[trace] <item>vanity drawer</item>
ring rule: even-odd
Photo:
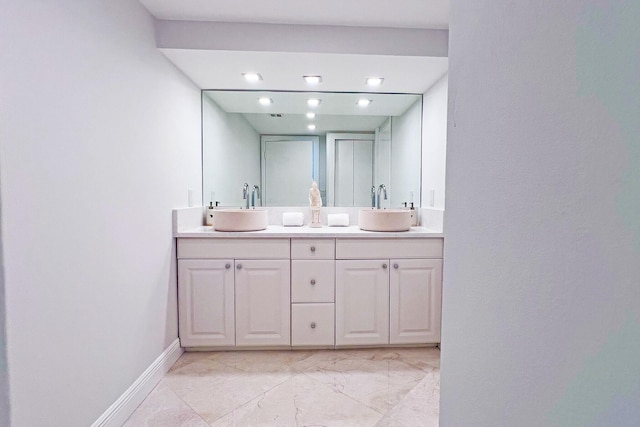
[[[410,258],[443,258],[443,238],[387,238],[375,239],[367,238],[365,239],[338,239],[336,246],[336,259],[343,259]]]
[[[335,260],[292,260],[291,271],[291,298],[292,302],[334,302],[335,274]]]
[[[289,239],[272,239],[262,238],[258,239],[230,238],[179,238],[177,244],[177,257],[180,259],[205,259],[210,258],[214,259],[218,258],[231,259],[288,259],[290,255],[290,248]]]
[[[291,259],[335,259],[335,239],[291,239]]]
[[[334,346],[334,303],[307,303],[305,304],[292,304],[292,336],[291,346]]]

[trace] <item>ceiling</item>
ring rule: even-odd
[[[324,0],[320,1],[304,0],[281,0],[275,1],[245,0],[139,0],[157,19],[233,22],[328,25],[361,26],[432,29],[448,29],[449,19],[449,0]]]
[[[400,93],[423,93],[437,81],[448,69],[448,58],[438,57],[417,57],[373,55],[355,55],[311,53],[229,51],[219,51],[188,49],[161,49],[163,53],[202,89],[239,89],[304,91],[309,90],[332,91],[354,91]],[[365,77],[379,76],[386,78],[379,88],[368,87],[365,83]],[[264,79],[256,83],[249,83],[242,76],[242,72],[259,72]],[[302,76],[311,74],[322,75],[323,82],[314,86],[307,85]]]
[[[420,95],[412,94],[348,93],[247,91],[206,91],[206,95],[211,99],[225,112],[242,114],[259,134],[324,134],[328,131],[334,132],[373,131],[378,127],[390,116],[400,116],[421,99]],[[309,108],[306,103],[307,98],[317,98],[321,100],[320,106]],[[270,106],[262,106],[257,102],[260,97],[272,98],[273,102]],[[371,104],[366,107],[358,107],[357,101],[363,98],[371,100]],[[316,112],[316,117],[311,120],[306,117],[307,112]],[[311,123],[317,126],[313,131],[309,131],[306,126]],[[273,117],[277,113],[282,117]]]
[[[219,91],[208,91],[207,94],[220,108],[229,113],[255,113],[262,114],[269,113],[302,114],[312,111],[324,115],[342,115],[399,116],[405,113],[408,108],[420,99],[420,95],[402,94],[352,93],[292,92],[275,92],[261,91],[257,92]],[[261,105],[256,101],[261,97],[267,97],[273,99],[273,104],[266,107]],[[308,107],[306,103],[308,98],[316,98],[321,100],[320,105],[313,108]],[[372,101],[368,107],[358,107],[357,102],[361,97]]]

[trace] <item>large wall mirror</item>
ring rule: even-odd
[[[308,206],[308,190],[312,181],[318,182],[325,206],[372,206],[372,191],[384,183],[389,198],[381,203],[382,207],[400,207],[405,201],[420,206],[422,94],[414,94],[206,90],[202,95],[203,200],[231,207],[246,206],[243,196],[244,183],[258,186],[254,199],[254,206]]]

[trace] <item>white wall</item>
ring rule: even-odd
[[[433,208],[443,210],[445,206],[445,175],[447,135],[448,72],[439,80],[423,95],[422,124],[422,193],[421,202],[423,207]],[[431,206],[431,193],[433,189],[433,204]]]
[[[374,145],[374,185],[377,193],[380,184],[383,184],[387,187],[389,187],[391,180],[391,118],[389,118],[376,130],[376,139]],[[387,207],[389,201],[383,201],[381,196],[381,206]]]
[[[220,201],[222,206],[243,206],[245,202],[242,198],[243,183],[248,183],[251,188],[255,184],[260,186],[260,136],[244,117],[240,114],[231,114],[224,112],[209,96],[203,96],[203,156],[205,168],[203,179],[205,205],[210,203],[211,191],[215,191],[215,198],[212,202]]]
[[[0,11],[0,92],[2,96],[0,115],[0,171],[8,349],[13,424],[17,426],[86,426],[94,422],[177,337],[176,280],[174,245],[171,234],[171,208],[187,206],[187,189],[191,187],[200,203],[200,91],[155,49],[153,21],[144,8],[135,0],[97,1],[60,0],[53,2],[15,0],[3,2]]]
[[[640,118],[639,103],[640,2],[632,1],[567,0],[562,2],[452,1],[450,29],[449,134],[447,153],[447,202],[445,232],[441,397],[441,426],[633,426],[640,420]]]
[[[399,208],[403,202],[411,202],[409,193],[412,193],[415,206],[420,206],[420,166],[421,159],[419,155],[421,144],[421,116],[422,106],[420,101],[416,101],[402,116],[392,117],[391,130],[391,181],[387,186],[389,193],[389,207],[394,208]]]
[[[419,56],[446,57],[448,49],[447,30],[408,28],[396,28],[338,25],[310,25],[228,22],[217,22],[178,20],[159,20],[157,24],[158,47],[191,50],[218,50],[264,52],[302,52],[376,55]]]
[[[327,166],[326,143],[326,134],[324,135],[319,135],[319,151],[318,162],[319,166],[318,183],[319,190],[320,190],[324,206],[327,202],[326,195],[326,188]]]
[[[2,245],[2,227],[0,227],[0,426],[10,426],[10,403],[7,355],[6,324],[5,284],[4,283],[4,269]],[[2,215],[0,205],[0,224]]]

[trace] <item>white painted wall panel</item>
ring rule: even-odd
[[[399,208],[403,202],[414,202],[415,206],[420,206],[420,178],[421,158],[419,154],[421,150],[421,133],[422,103],[418,101],[401,116],[392,117],[391,132],[391,181],[387,186],[389,193],[389,208]]]
[[[207,166],[203,178],[205,204],[218,201],[224,206],[244,207],[245,201],[242,197],[243,183],[248,183],[251,187],[261,184],[260,171],[260,136],[242,115],[226,113],[213,101],[206,94],[203,98],[202,124],[203,130],[203,163]],[[211,200],[211,191],[214,192],[215,200]],[[242,166],[236,167],[230,165]]]
[[[640,285],[640,124],[638,67],[640,3],[633,1],[566,0],[561,2],[451,1],[449,103],[449,139],[447,147],[447,195],[445,235],[440,425],[445,426],[632,426],[640,420]]]
[[[156,50],[152,17],[134,0],[81,2],[69,0],[47,2],[3,0],[0,12],[0,91],[2,98],[0,113],[0,170],[8,348],[13,426],[88,426],[96,420],[177,337],[176,269],[174,244],[171,235],[171,209],[187,206],[187,189],[192,188],[198,205],[201,192],[200,153],[200,91]]]
[[[447,134],[448,73],[441,78],[423,96],[422,127],[422,189],[421,206],[443,210],[445,206],[445,181]],[[431,193],[433,189],[433,204],[431,204]]]

